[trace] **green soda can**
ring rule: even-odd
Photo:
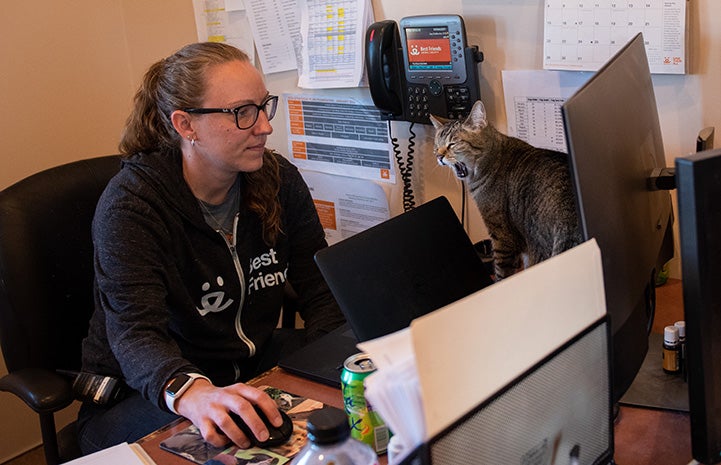
[[[378,413],[373,411],[372,407],[366,400],[364,394],[364,379],[376,369],[366,353],[358,353],[345,360],[341,376],[341,384],[345,410],[348,417],[351,430],[351,436],[358,440],[367,444],[380,454],[385,452],[390,438],[390,432]]]

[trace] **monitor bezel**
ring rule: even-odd
[[[686,331],[686,365],[688,381],[692,456],[700,463],[713,464],[721,462],[721,417],[718,413],[721,409],[721,387],[716,382],[721,376],[721,285],[721,269],[719,265],[721,258],[721,205],[718,200],[721,196],[721,148],[675,159],[676,172],[684,312]]]

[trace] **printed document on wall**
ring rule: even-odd
[[[575,93],[593,74],[582,72],[530,70],[502,70],[502,77],[508,129],[508,135],[519,138],[533,146],[567,153],[567,150],[561,108],[566,99]]]
[[[364,42],[366,29],[374,22],[373,12],[370,0],[299,0],[301,23],[302,60],[299,64],[299,73],[298,88],[339,88],[356,87],[365,85],[364,72]]]
[[[202,42],[207,41],[228,43],[246,52],[253,63],[255,58],[253,38],[251,34],[244,4],[242,0],[193,0],[193,4],[198,41]]]
[[[544,55],[544,69],[584,70],[596,71],[621,48],[639,32],[643,33],[651,73],[682,74],[686,72],[686,0],[646,0],[633,2],[605,0],[601,1],[573,2],[562,0],[545,0]]]
[[[283,94],[288,116],[287,125],[290,157],[294,164],[300,168],[332,174],[360,178],[375,181],[395,183],[395,174],[391,154],[387,121],[380,120],[380,114],[369,98],[328,97],[302,94]]]
[[[374,182],[353,178],[332,175],[311,171],[302,170],[301,173],[309,188],[317,211],[325,232],[327,242],[331,245],[382,222],[390,218],[390,210],[387,198],[382,187]]]
[[[297,0],[245,0],[251,30],[255,41],[260,62],[264,73],[268,74],[296,69],[300,51],[300,25],[298,5]]]

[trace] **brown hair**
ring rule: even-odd
[[[235,61],[248,62],[249,58],[244,52],[232,46],[221,43],[206,42],[187,45],[172,55],[155,63],[148,69],[138,90],[135,95],[133,109],[126,122],[119,145],[120,152],[126,156],[141,152],[149,153],[155,152],[180,151],[181,138],[174,128],[170,118],[173,111],[184,108],[201,107],[206,88],[205,72],[212,66]],[[242,195],[243,201],[247,208],[261,218],[263,225],[263,240],[270,245],[274,244],[281,230],[278,194],[280,186],[279,164],[276,155],[266,150],[262,168],[255,172],[241,174],[245,179]]]

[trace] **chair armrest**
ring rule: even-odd
[[[0,391],[6,391],[15,395],[25,402],[31,409],[38,413],[53,413],[66,407],[72,403],[74,399],[72,389],[72,385],[69,380],[50,370],[41,368],[25,368],[6,375],[0,378]]]

